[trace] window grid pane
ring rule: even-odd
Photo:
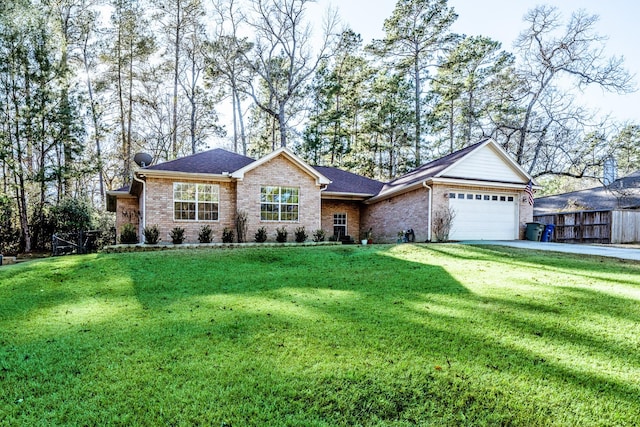
[[[214,184],[174,183],[173,187],[174,193],[174,220],[205,221],[214,221],[218,220],[219,202],[219,186]]]
[[[291,187],[262,186],[260,195],[261,207],[261,221],[281,221],[294,222],[299,220],[299,189]]]

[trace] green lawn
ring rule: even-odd
[[[59,257],[0,268],[0,425],[203,425],[207,426],[464,425],[604,425],[640,425],[640,263],[578,256],[444,244],[303,247],[189,250]]]

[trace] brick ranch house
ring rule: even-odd
[[[417,243],[434,240],[434,215],[444,208],[450,208],[455,215],[449,236],[450,240],[488,239],[495,240],[510,240],[523,238],[526,223],[532,221],[533,210],[525,190],[531,178],[493,139],[484,139],[478,143],[426,164],[392,181],[385,183],[332,167],[311,166],[288,149],[281,148],[257,160],[221,149],[215,149],[135,170],[131,186],[108,192],[108,210],[116,213],[116,226],[119,232],[125,223],[132,223],[139,231],[140,240],[144,226],[158,225],[162,241],[170,241],[169,235],[174,226],[185,228],[186,242],[196,242],[201,227],[206,224],[214,230],[214,241],[220,241],[224,227],[235,229],[236,212],[243,211],[247,213],[247,240],[251,241],[259,227],[265,227],[270,240],[274,240],[277,228],[285,226],[291,235],[297,227],[304,226],[310,236],[316,229],[322,229],[329,235],[348,235],[357,240],[369,229],[375,242],[395,242],[399,231],[413,229]]]

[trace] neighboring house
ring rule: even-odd
[[[532,221],[532,210],[524,189],[532,178],[492,139],[485,139],[469,147],[422,166],[395,180],[384,183],[331,167],[311,166],[286,148],[279,149],[257,160],[220,149],[215,149],[156,165],[137,169],[131,186],[108,192],[108,210],[116,212],[116,224],[118,231],[126,223],[132,223],[141,232],[145,226],[157,224],[165,242],[174,226],[186,229],[186,241],[196,242],[200,228],[207,223],[214,231],[215,240],[219,242],[223,228],[235,228],[236,212],[242,211],[247,214],[247,240],[251,241],[259,227],[265,227],[272,241],[277,227],[285,226],[291,234],[298,227],[305,227],[309,235],[321,228],[330,235],[349,236],[357,240],[369,229],[375,242],[395,242],[399,231],[413,229],[416,241],[429,241],[433,239],[434,218],[443,210],[451,209],[455,214],[449,238],[453,240],[480,239],[517,239],[523,236],[526,222]]]
[[[584,190],[537,198],[535,199],[534,210],[534,215],[544,215],[566,211],[620,210],[640,210],[640,171],[637,171],[632,174],[614,181],[609,186],[601,186]]]

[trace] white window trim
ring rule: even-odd
[[[295,223],[300,223],[300,187],[291,186],[269,185],[260,185],[260,222],[269,222],[274,223],[278,222]],[[284,203],[280,200],[277,202],[262,202],[263,188],[277,188],[278,192],[279,200],[281,197],[283,188],[288,189],[295,189],[297,192],[297,203]],[[266,204],[277,206],[278,208],[278,219],[263,219],[262,214],[263,213],[262,206]],[[282,207],[285,206],[297,206],[297,215],[296,219],[282,219],[282,214],[283,212]]]
[[[220,218],[220,189],[218,184],[217,184],[186,182],[173,182],[173,190],[172,194],[173,198],[172,208],[173,212],[173,221],[178,222],[219,222]],[[195,219],[176,218],[176,214],[175,203],[178,202],[195,203]],[[199,203],[217,204],[217,219],[198,219],[198,207]],[[176,199],[175,194],[177,185],[191,185],[195,186],[195,200]],[[215,189],[216,201],[206,201],[200,202],[198,195],[198,186],[201,185],[209,186]]]

